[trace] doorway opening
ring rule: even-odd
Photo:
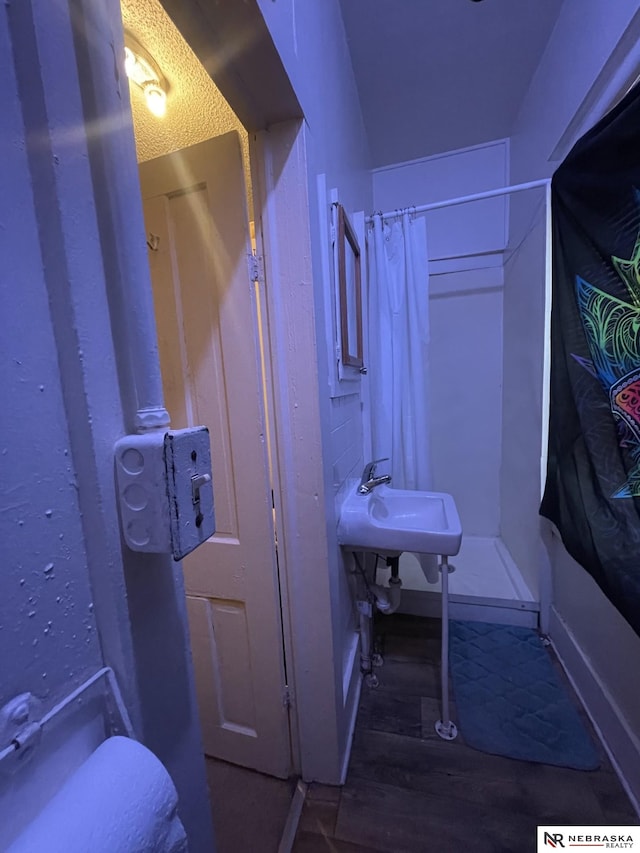
[[[205,424],[210,430],[217,533],[183,562],[194,669],[205,754],[284,779],[295,769],[295,740],[289,698],[291,686],[285,660],[286,612],[276,539],[276,474],[272,460],[273,414],[270,402],[270,354],[260,221],[255,222],[248,134],[158,0],[122,0],[123,29],[160,71],[167,96],[163,116],[150,110],[145,86],[132,81],[130,93],[165,399],[175,428]]]

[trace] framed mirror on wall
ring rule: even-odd
[[[336,202],[337,224],[336,244],[337,254],[338,293],[340,349],[340,359],[344,367],[361,370],[363,366],[362,295],[361,268],[361,255],[355,231],[350,222],[342,205]]]

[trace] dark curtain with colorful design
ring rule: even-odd
[[[541,513],[555,523],[570,554],[592,575],[603,591],[640,635],[640,87],[635,87],[618,106],[578,142],[552,178],[553,262],[551,405],[548,473]]]

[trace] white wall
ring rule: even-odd
[[[43,711],[102,666],[102,652],[96,624],[78,490],[77,461],[73,456],[48,288],[44,274],[28,158],[23,145],[8,145],[0,172],[0,247],[5,278],[0,293],[0,346],[3,366],[2,383],[0,487],[1,491],[0,533],[4,566],[0,582],[0,659],[2,663],[0,707],[20,693],[31,692],[42,704]],[[58,786],[96,747],[103,732],[86,716],[76,720],[78,736],[73,744],[68,739],[60,757],[51,756],[52,730],[48,730],[39,749],[39,779],[25,766],[13,776],[0,772],[0,848],[4,850]],[[0,15],[0,75],[3,81],[0,97],[5,133],[20,141],[23,133],[22,116],[13,68],[9,36],[4,15]]]
[[[550,158],[577,111],[608,75],[615,73],[621,44],[637,44],[640,14],[637,0],[565,0],[556,25],[517,119],[511,144],[512,182],[550,176],[556,164]],[[551,550],[553,585],[553,606],[558,618],[551,623],[551,636],[557,643],[567,638],[575,653],[565,658],[573,675],[583,686],[589,683],[583,676],[590,668],[614,715],[625,723],[620,730],[635,732],[636,740],[613,744],[623,767],[638,766],[637,734],[640,730],[640,711],[635,680],[636,661],[640,658],[640,638],[631,631],[591,579],[569,558],[559,542]],[[583,696],[597,718],[601,707],[590,690]],[[635,796],[640,796],[640,781],[634,773]],[[612,726],[606,726],[605,735],[612,733]]]
[[[430,310],[431,314],[430,377],[432,392],[430,419],[433,489],[450,492],[457,502],[465,535],[498,536],[500,529],[499,473],[501,454],[502,364],[503,331],[502,326],[502,253],[506,247],[508,202],[502,197],[426,213],[430,264]],[[374,209],[385,211],[457,197],[505,185],[508,181],[508,142],[501,141],[373,171]]]
[[[120,180],[132,188],[126,228],[140,234],[140,254],[146,264],[142,221],[135,189],[135,154],[126,98],[113,74],[114,39],[118,45],[119,7],[110,2],[74,4],[75,39],[67,3],[3,6],[0,18],[3,124],[13,143],[7,149],[0,174],[0,238],[7,285],[2,291],[2,340],[4,363],[2,482],[6,512],[1,514],[5,567],[0,608],[1,705],[18,690],[30,690],[42,699],[46,710],[104,662],[114,668],[140,739],[154,750],[170,771],[180,795],[180,813],[190,836],[190,850],[212,850],[211,830],[179,572],[168,560],[123,553],[114,490],[113,443],[126,432],[125,411],[133,397],[128,364],[113,340],[122,322],[114,285],[124,278],[113,189]],[[57,785],[105,732],[91,726],[55,727],[23,770],[34,808],[48,795],[53,766]],[[0,827],[16,814],[16,778],[2,778]],[[92,134],[90,144],[82,130],[93,110],[106,120],[109,136]],[[129,154],[118,163],[117,176],[107,174],[106,165],[114,148]],[[83,24],[92,35],[90,52],[81,35]]]
[[[502,372],[503,330],[502,326],[503,274],[501,265],[432,276],[430,304],[431,320],[430,368],[431,400],[430,425],[433,489],[453,494],[459,512],[465,536],[498,536],[500,531],[499,473],[501,453]]]
[[[416,206],[481,192],[506,185],[508,181],[509,144],[507,140],[499,140],[486,144],[373,170],[374,208],[384,212],[405,207]],[[426,213],[428,247],[430,260],[435,260],[502,251],[506,245],[507,227],[507,206],[503,198],[495,198]]]
[[[502,450],[500,474],[500,500],[501,536],[535,598],[539,601],[540,579],[540,521],[538,513],[541,493],[540,470],[542,423],[542,398],[545,328],[545,189],[535,189],[514,195],[510,204],[511,229],[508,250],[505,255],[503,382],[502,407]]]
[[[636,0],[618,0],[614,3],[603,0],[564,0],[558,19],[518,115],[511,138],[511,177],[514,182],[550,176],[556,164],[549,159],[572,119],[597,83],[600,73],[613,71],[607,64],[625,35],[632,42],[637,42],[638,18],[640,14]]]
[[[349,475],[359,471],[364,461],[359,386],[356,382],[352,394],[332,399],[329,373],[328,334],[332,322],[325,298],[327,283],[325,275],[331,251],[326,237],[330,213],[329,199],[318,197],[318,177],[328,192],[335,187],[348,213],[371,210],[372,200],[367,145],[338,0],[300,4],[291,0],[259,0],[259,5],[305,115],[313,289],[313,305],[306,306],[315,314],[315,344],[320,394],[320,420],[324,481],[323,493],[317,496],[315,515],[325,534],[328,548],[304,566],[290,566],[290,572],[307,572],[308,606],[322,620],[332,625],[332,643],[311,652],[334,662],[334,695],[320,695],[307,678],[308,693],[304,701],[310,727],[329,702],[338,719],[338,767],[320,740],[303,759],[303,768],[314,766],[313,777],[337,783],[342,772],[341,761],[348,747],[349,727],[355,711],[355,686],[358,674],[357,659],[348,653],[356,640],[356,622],[348,579],[336,537],[335,495]],[[328,559],[329,579],[329,601],[312,597],[320,573],[326,572],[326,566],[316,562]],[[299,359],[311,359],[311,352],[299,352]]]
[[[550,534],[549,539],[553,573],[553,604],[549,632],[555,647],[619,766],[637,809],[640,813],[640,719],[637,685],[635,678],[639,638],[623,617],[603,597],[595,582],[566,551],[558,535]]]

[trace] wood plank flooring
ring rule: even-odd
[[[395,615],[379,618],[376,624],[385,664],[376,670],[381,685],[376,689],[363,688],[347,781],[343,788],[311,784],[293,849],[294,853],[436,853],[535,853],[537,824],[639,824],[638,818],[601,747],[601,769],[589,773],[489,755],[467,747],[461,734],[455,742],[443,742],[432,728],[439,715],[439,620]]]

